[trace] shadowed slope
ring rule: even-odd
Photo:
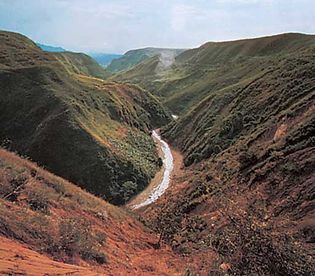
[[[79,185],[117,204],[123,203],[138,191],[143,189],[158,169],[158,159],[153,141],[149,135],[149,130],[164,124],[170,120],[170,116],[155,98],[145,91],[135,86],[118,84],[76,74],[70,74],[64,69],[64,65],[56,60],[54,54],[44,53],[33,42],[22,36],[14,33],[0,32],[0,80],[1,84],[0,113],[0,139],[8,147],[30,157],[57,174],[75,182]]]

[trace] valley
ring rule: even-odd
[[[105,69],[87,55],[68,52],[44,52],[30,39],[17,33],[0,31],[0,274],[47,275],[194,275],[315,275],[315,36],[293,33],[250,39],[222,42],[209,42],[193,49],[146,48],[133,50],[116,59]]]

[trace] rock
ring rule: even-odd
[[[228,263],[223,263],[218,267],[221,267],[219,268],[225,272],[227,272],[231,269],[231,265]]]

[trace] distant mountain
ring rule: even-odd
[[[39,43],[37,43],[35,44],[43,50],[43,51],[50,52],[65,52],[66,50],[64,48],[60,47],[51,46]]]
[[[96,60],[98,64],[104,67],[107,67],[112,61],[121,57],[123,56],[120,54],[112,54],[102,53],[98,53],[90,52],[92,53],[87,53],[95,60]]]
[[[106,68],[110,71],[113,72],[117,72],[126,70],[140,63],[149,58],[159,55],[171,56],[175,57],[184,51],[186,50],[182,49],[176,49],[158,48],[154,48],[150,47],[148,48],[147,48],[131,50],[127,52],[121,57],[112,61],[110,65]]]

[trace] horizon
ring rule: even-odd
[[[83,53],[99,54],[118,55],[123,55],[130,51],[134,50],[138,50],[151,48],[172,49],[178,49],[187,50],[199,47],[207,43],[216,43],[233,42],[245,40],[256,39],[267,37],[271,37],[288,34],[295,34],[315,36],[315,34],[311,33],[293,32],[286,32],[284,33],[278,33],[262,36],[246,37],[232,40],[212,41],[206,41],[203,43],[195,47],[189,48],[176,48],[164,47],[146,46],[138,48],[130,49],[123,53],[109,52],[85,52]],[[62,48],[66,51],[73,52],[75,52],[68,49],[66,49],[61,46],[55,45],[50,45],[36,41],[34,42],[37,44],[41,44],[47,46]]]
[[[143,0],[136,0],[131,4],[128,0],[108,1],[94,0],[87,1],[77,0],[55,0],[48,3],[42,0],[14,0],[16,1],[0,2],[0,29],[21,33],[36,42],[55,47],[61,47],[68,51],[92,53],[123,54],[130,50],[150,47],[157,48],[176,48],[186,49],[195,48],[208,42],[216,42],[231,41],[290,33],[315,34],[315,20],[313,13],[315,2],[311,0],[293,0],[289,1],[279,0],[267,0],[263,1],[253,0],[216,0],[210,1],[198,0],[191,4],[188,0],[159,1],[153,0],[149,4]]]

